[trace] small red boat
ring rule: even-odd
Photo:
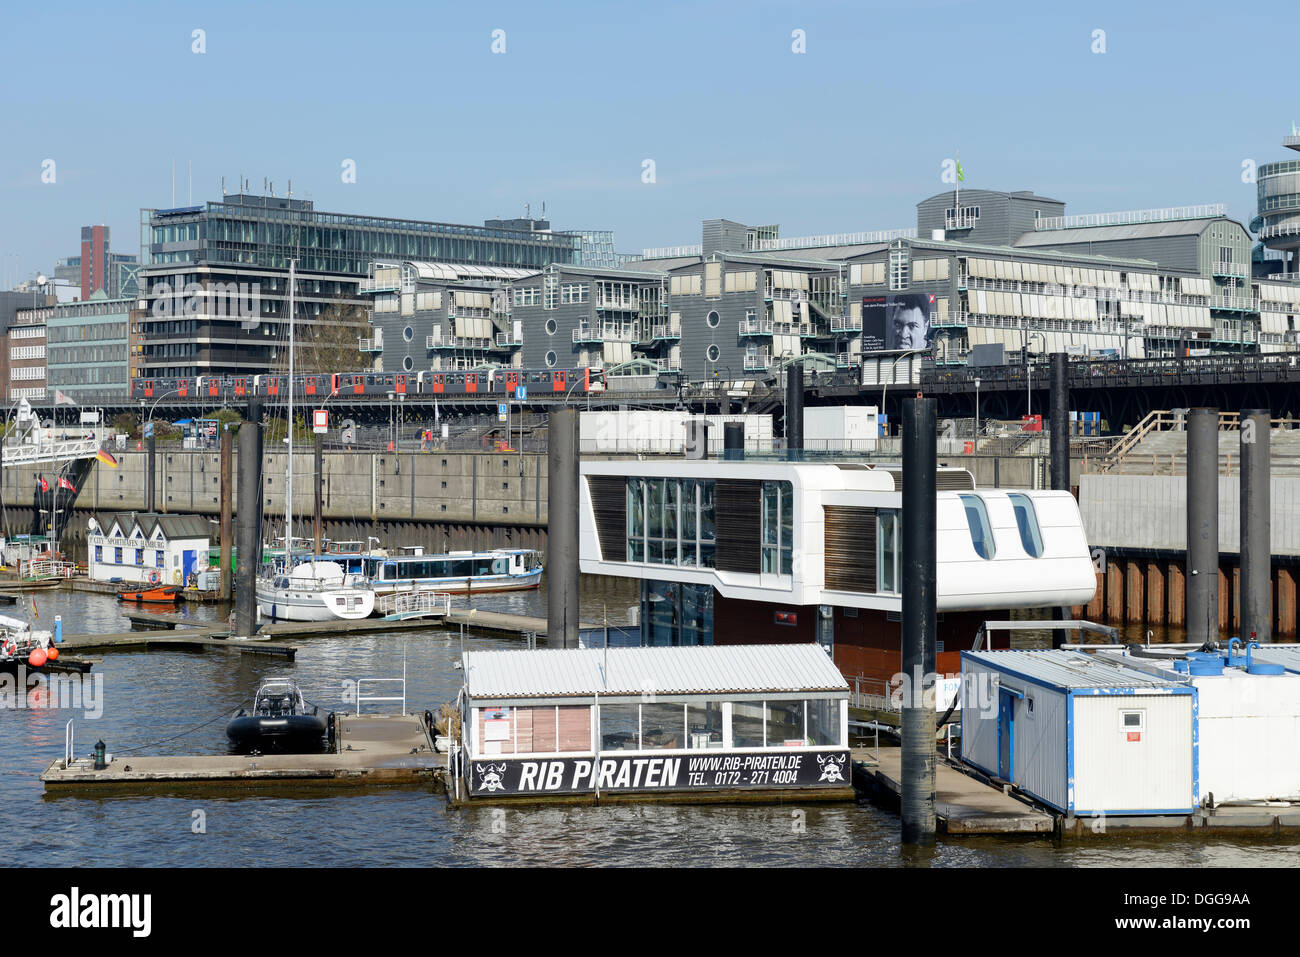
[[[177,586],[168,585],[164,586],[151,586],[147,588],[138,590],[130,590],[119,592],[119,599],[123,601],[141,603],[162,603],[173,604],[181,599],[180,591]]]

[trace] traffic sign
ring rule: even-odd
[[[498,403],[498,420],[503,422],[507,421],[508,407],[506,403]]]
[[[527,389],[525,385],[516,385],[516,399],[521,402],[526,401],[527,395]]]
[[[313,413],[314,432],[318,434],[325,434],[328,430],[328,411],[323,409],[317,409]]]
[[[143,438],[149,438],[154,436],[154,425],[151,421],[145,423],[143,431]]]

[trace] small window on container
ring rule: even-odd
[[[963,504],[975,551],[982,559],[993,559],[995,552],[993,537],[985,503],[979,496],[963,494],[960,497]]]
[[[1027,554],[1034,558],[1040,558],[1043,553],[1043,547],[1041,533],[1032,501],[1028,496],[1021,493],[1010,493],[1009,497],[1015,516],[1022,545]]]

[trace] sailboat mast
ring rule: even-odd
[[[293,417],[293,400],[295,331],[295,268],[296,260],[291,259],[289,265],[289,336],[288,389],[287,456],[286,489],[285,562],[287,574],[291,569],[292,565],[291,551],[292,529],[293,451],[292,431],[294,422]]]

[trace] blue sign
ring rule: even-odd
[[[143,437],[148,438],[153,437],[154,433],[154,426],[152,422],[147,422],[144,426]]]
[[[507,414],[507,405],[504,403],[500,403],[498,406],[498,414],[503,416]]]
[[[516,388],[516,397],[518,401],[522,402],[526,400],[527,394],[526,386],[522,385],[518,385]]]

